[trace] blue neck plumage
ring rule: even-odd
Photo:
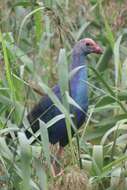
[[[79,55],[81,54],[77,54],[73,53],[72,56],[72,60],[71,69],[73,69],[80,66],[84,66],[86,57],[84,54]]]
[[[85,64],[85,60],[86,56],[83,54],[78,54],[74,52],[73,51],[72,58],[72,62],[71,67],[70,69],[72,70],[81,66],[81,67],[75,74],[71,80],[71,86],[70,84],[71,88],[71,93],[72,97],[78,104],[82,109],[86,110],[88,106],[88,94],[87,77],[87,65]]]

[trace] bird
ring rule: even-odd
[[[72,77],[69,82],[69,92],[72,99],[79,105],[81,109],[78,108],[73,106],[70,107],[70,113],[75,117],[76,121],[76,125],[77,129],[79,129],[85,121],[88,108],[88,82],[87,84],[88,76],[86,58],[88,54],[94,53],[97,54],[102,54],[103,51],[101,47],[92,39],[88,38],[85,38],[80,40],[74,45],[72,52],[72,61],[69,68],[69,72],[79,67],[81,68],[77,70],[77,71]],[[43,96],[38,103],[34,106],[32,110],[28,113],[27,118],[30,124],[33,133],[37,132],[40,128],[39,123],[39,119],[46,123],[55,117],[61,114],[61,112],[54,104],[50,98],[47,93],[47,95]],[[58,158],[63,152],[64,148],[68,143],[69,141],[68,136],[65,119],[63,118],[57,122],[47,129],[48,131],[49,142],[54,145],[54,144],[58,143],[59,144],[59,148],[57,154]],[[62,101],[61,93],[59,84],[56,84],[52,89],[52,90],[59,100]],[[25,131],[27,138],[29,138],[33,135],[27,130]],[[74,131],[72,128],[72,138],[74,135]]]

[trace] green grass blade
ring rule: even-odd
[[[37,13],[36,11],[34,15],[35,25],[35,30],[36,40],[36,44],[38,44],[40,42],[43,32],[42,16],[42,12],[41,11],[37,11]],[[40,7],[35,7],[38,8]]]
[[[16,96],[15,98],[15,89],[13,84],[11,70],[8,56],[7,51],[7,49],[5,41],[2,35],[2,33],[0,30],[0,41],[2,44],[3,53],[4,57],[4,61],[5,65],[6,75],[7,79],[11,94],[11,99],[15,100]]]
[[[69,114],[67,109],[65,108],[57,97],[52,91],[49,87],[42,82],[41,81],[40,85],[46,94],[48,94],[48,95],[54,103],[57,108],[64,114],[66,119],[68,119],[66,121],[67,123],[68,121],[67,126],[70,126],[71,123],[71,125],[75,130],[75,126],[70,116],[70,114]],[[73,150],[71,150],[71,151],[73,155]],[[70,147],[73,149],[73,146]],[[71,137],[70,140],[71,141],[72,141]],[[75,158],[74,156],[73,159]],[[73,161],[74,163],[74,160]]]
[[[22,186],[23,190],[28,190],[32,189],[30,187],[31,171],[31,157],[32,157],[30,145],[29,146],[28,140],[24,134],[25,133],[20,132],[19,131],[18,136],[20,147],[20,156],[21,162],[22,178],[23,179]]]
[[[41,189],[42,190],[48,190],[47,178],[42,165],[40,161],[41,160],[35,159],[35,163],[36,173],[39,180],[39,186]]]
[[[111,95],[113,97],[115,97],[115,93],[114,92],[107,82],[104,80],[100,74],[95,68],[91,67],[89,68],[94,72],[97,77],[103,84],[108,91]],[[116,99],[117,102],[120,106],[122,110],[126,113],[127,113],[127,111],[124,105],[123,105],[121,101],[118,100],[120,99]]]
[[[18,44],[20,42],[20,38],[21,36],[22,30],[28,18],[35,14],[37,12],[41,10],[44,10],[44,7],[40,7],[38,8],[37,8],[29,13],[29,14],[26,15],[23,20],[20,26],[18,38]]]
[[[100,1],[99,4],[100,11],[103,19],[104,21],[106,36],[106,37],[109,42],[112,49],[114,48],[115,40],[114,35],[112,31],[112,29],[109,23],[108,24],[108,20],[104,12],[104,9],[102,5],[102,1]]]
[[[70,113],[70,107],[69,103],[67,99],[66,92],[69,92],[69,76],[68,69],[67,58],[65,49],[61,49],[59,54],[58,65],[58,72],[59,84],[62,97],[62,101],[65,108],[67,109],[68,113]],[[69,139],[70,149],[71,147],[72,159],[74,163],[73,157],[74,159],[75,157],[75,156],[72,143],[72,142],[71,125],[68,119],[66,118],[65,117],[67,131]]]
[[[121,74],[122,70],[122,67],[120,61],[120,51],[119,53],[120,49],[120,44],[122,39],[122,35],[120,36],[119,37],[115,43],[114,48],[114,57],[115,71],[115,83],[116,87],[118,87],[121,81],[122,73]]]
[[[92,156],[97,165],[100,170],[102,170],[103,166],[104,159],[103,158],[103,146],[101,145],[94,145],[93,150],[93,156]]]
[[[44,155],[48,164],[48,165],[49,171],[51,167],[50,156],[49,141],[48,135],[47,126],[42,120],[39,120],[40,126],[40,131],[42,143],[42,147],[43,149]]]

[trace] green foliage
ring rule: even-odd
[[[54,189],[53,184],[62,181],[60,189],[67,187],[72,187],[67,185],[69,179],[63,180],[70,174],[69,167],[75,169],[75,165],[79,165],[79,160],[83,167],[82,172],[89,177],[89,183],[92,187],[92,190],[102,190],[127,189],[127,133],[127,107],[126,103],[127,97],[127,81],[126,83],[127,75],[127,50],[126,39],[127,29],[126,0],[118,1],[105,1],[93,0],[89,1],[47,0],[41,2],[33,0],[29,1],[11,1],[7,0],[1,2],[0,9],[0,23],[1,27],[0,36],[0,189],[3,190],[21,189],[25,190]],[[69,105],[73,105],[81,109],[73,99],[69,95],[68,90],[69,88],[68,81],[79,68],[69,74],[66,68],[71,61],[70,53],[75,42],[84,37],[91,37],[100,43],[104,50],[103,56],[89,56],[88,60],[89,64],[89,110],[87,119],[85,123],[79,131],[77,131],[73,122],[69,110]],[[50,156],[56,157],[53,152],[49,147],[47,128],[65,117],[69,135],[70,143],[66,148],[65,154],[63,160],[59,163],[64,169],[65,174],[59,178],[53,179],[51,173],[51,165]],[[22,122],[27,129],[32,133],[26,117],[28,110],[39,100],[42,93],[48,94],[56,106],[61,110],[62,114],[57,116],[47,123],[40,121],[40,125],[43,125],[42,130],[38,131],[28,140],[24,133],[24,129],[19,127]],[[50,88],[58,81],[63,95],[61,103]],[[71,139],[70,128],[71,124],[76,131],[76,138]],[[13,140],[5,139],[9,131]],[[40,134],[42,138],[33,144],[34,141]],[[14,131],[18,133],[16,137]]]

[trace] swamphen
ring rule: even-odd
[[[83,110],[83,113],[80,108],[79,110],[77,107],[71,106],[71,111],[70,111],[76,118],[77,128],[80,128],[81,126],[84,122],[86,117],[86,113],[88,108],[88,86],[86,80],[87,82],[87,65],[83,65],[85,64],[86,56],[91,53],[101,54],[102,50],[97,43],[95,43],[92,39],[88,38],[85,38],[76,43],[76,44],[73,49],[72,54],[72,63],[70,66],[70,70],[72,70],[80,66],[85,66],[80,68],[70,80],[70,95]],[[60,110],[54,105],[50,98],[47,95],[43,97],[40,101],[32,110],[28,115],[27,117],[31,125],[31,127],[34,134],[37,130],[39,130],[39,123],[38,118],[39,118],[46,123],[53,118],[58,115],[61,114]],[[63,119],[54,124],[54,125],[48,128],[48,132],[49,138],[50,143],[53,144],[59,143],[59,149],[57,155],[58,156],[60,156],[64,146],[68,145],[68,138],[65,120]],[[61,101],[61,96],[60,89],[59,85],[55,85],[52,90]],[[31,136],[30,132],[28,131],[27,130],[26,134],[29,139]],[[74,135],[74,131],[72,129],[72,136]]]

